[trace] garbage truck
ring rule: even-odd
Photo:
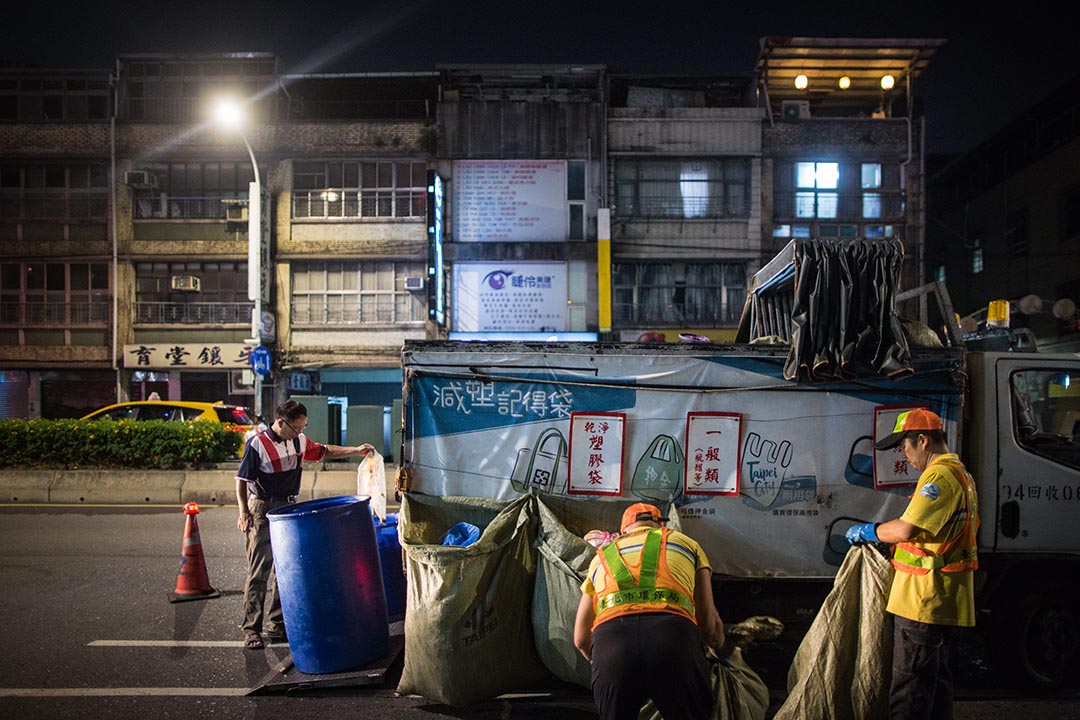
[[[977,623],[1003,669],[1032,688],[1059,687],[1077,658],[1080,561],[1080,354],[1037,352],[1030,335],[998,326],[962,333],[942,282],[902,292],[898,286],[903,249],[899,241],[794,241],[753,276],[735,343],[493,342],[407,341],[403,347],[403,436],[398,488],[407,493],[509,500],[531,492],[599,502],[642,500],[675,508],[685,531],[699,541],[712,562],[718,601],[724,616],[773,615],[788,625],[810,624],[848,548],[843,532],[854,523],[891,520],[902,513],[919,475],[898,450],[876,451],[874,441],[890,432],[899,413],[925,407],[944,418],[949,446],[962,457],[977,482],[980,512]],[[906,320],[901,308],[920,307],[924,321]]]

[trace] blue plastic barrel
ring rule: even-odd
[[[313,674],[340,672],[358,667],[377,659],[388,652],[389,635],[387,607],[375,530],[368,496],[338,496],[291,504],[269,512],[270,530],[278,588],[294,666],[303,673]]]
[[[404,613],[406,608],[406,579],[402,564],[402,554],[398,534],[398,514],[387,514],[384,521],[376,523],[376,528],[383,580],[386,597],[388,614],[392,617]]]

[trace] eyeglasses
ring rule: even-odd
[[[307,428],[307,423],[302,427],[298,429],[294,427],[286,420],[282,419],[285,425],[297,435],[299,435]]]

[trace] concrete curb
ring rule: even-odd
[[[198,503],[202,505],[235,505],[235,467],[201,470],[40,470],[24,469],[0,471],[0,503],[25,504],[127,504],[134,505]],[[349,469],[322,469],[311,467],[305,469],[298,501],[356,493],[356,466]],[[395,489],[396,466],[387,464],[386,469],[388,502],[393,500]]]

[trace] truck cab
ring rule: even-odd
[[[1077,355],[1010,352],[968,352],[966,362],[970,382],[964,428],[962,457],[977,480],[982,523],[979,534],[980,568],[976,576],[980,627],[987,630],[996,659],[1033,689],[1054,687],[1063,680],[1080,646],[1080,626],[1075,608],[1080,582],[1080,426],[1080,359]]]

